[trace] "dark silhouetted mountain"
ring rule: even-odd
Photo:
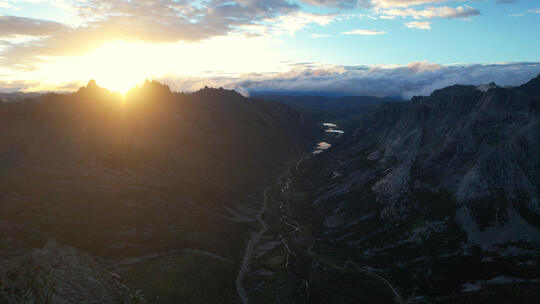
[[[40,93],[34,92],[23,92],[1,93],[0,91],[0,103],[4,102],[5,103],[9,103],[25,101],[30,101],[44,94]]]
[[[100,87],[93,81],[72,94],[47,94],[30,103],[0,104],[0,244],[2,257],[20,255],[35,247],[42,247],[47,238],[55,238],[59,244],[71,246],[110,259],[157,253],[183,248],[206,250],[235,261],[241,260],[255,212],[261,206],[261,187],[274,182],[277,174],[285,170],[289,161],[306,149],[308,126],[298,112],[280,103],[271,103],[244,97],[235,92],[221,89],[205,89],[191,94],[173,93],[167,86],[148,81],[128,93],[125,98]]]
[[[337,121],[354,117],[366,113],[374,108],[374,105],[390,102],[403,102],[400,98],[386,97],[360,96],[328,97],[324,96],[306,96],[262,94],[255,94],[254,97],[269,101],[279,101],[297,109],[303,113],[314,122],[318,123],[326,120]]]
[[[327,111],[336,111],[345,110],[365,105],[373,105],[386,102],[397,102],[404,101],[398,98],[388,97],[360,96],[328,97],[322,96],[306,96],[280,95],[262,94],[253,96],[255,97],[270,101],[280,101],[290,106],[303,107],[309,107],[321,109]]]

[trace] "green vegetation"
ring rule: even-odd
[[[145,299],[149,303],[226,303],[238,300],[235,290],[235,281],[238,267],[235,263],[219,260],[215,258],[196,253],[185,253],[174,256],[160,258],[139,264],[134,266],[123,275],[123,279],[128,287],[132,290],[141,290]]]

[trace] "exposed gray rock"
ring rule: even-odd
[[[120,282],[119,276],[107,270],[88,254],[68,246],[58,246],[54,240],[49,240],[43,248],[34,250],[25,256],[0,261],[0,303],[142,303],[142,300],[131,294],[128,288]]]
[[[454,195],[458,202],[471,208],[473,220],[479,224],[480,230],[493,225],[501,226],[509,222],[508,208],[512,205],[512,217],[519,217],[536,227],[540,227],[540,195],[540,116],[536,106],[540,101],[540,76],[516,88],[500,88],[493,83],[481,88],[470,86],[453,86],[436,91],[428,97],[414,97],[410,103],[384,104],[365,116],[361,125],[347,143],[349,151],[372,146],[369,150],[363,152],[365,159],[376,164],[369,169],[373,174],[364,174],[372,177],[377,171],[379,176],[373,184],[372,189],[378,201],[386,205],[381,216],[387,218],[404,219],[408,209],[416,207],[411,204],[410,193],[416,189],[422,189],[434,192],[444,189]],[[344,185],[354,183],[351,179],[340,177]],[[338,167],[333,170],[344,170]]]

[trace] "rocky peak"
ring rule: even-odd
[[[540,73],[539,75],[532,79],[518,88],[528,91],[529,93],[533,93],[540,94]]]
[[[95,80],[93,79],[91,79],[88,83],[86,87],[86,88],[90,90],[99,88]]]
[[[491,82],[488,84],[483,84],[476,87],[479,91],[486,92],[490,90],[499,87],[494,83],[496,82]]]
[[[141,87],[141,90],[146,91],[155,91],[159,92],[170,93],[171,91],[169,86],[161,83],[154,80],[150,80],[146,79]]]
[[[92,79],[88,83],[85,87],[81,87],[77,92],[76,94],[77,94],[89,97],[94,97],[107,95],[112,93],[108,90],[99,86],[96,81]]]
[[[498,87],[493,83],[489,84],[490,89],[484,93],[473,86],[456,85],[438,90],[426,97],[414,97],[410,103],[380,106],[367,115],[348,144],[353,149],[361,150],[371,146],[365,157],[375,163],[369,170],[373,176],[381,175],[375,180],[369,181],[374,185],[372,189],[378,199],[386,208],[383,214],[391,216],[402,216],[408,207],[412,207],[413,195],[419,189],[441,188],[451,193],[459,204],[471,210],[470,214],[481,229],[494,225],[503,226],[508,223],[510,213],[524,218],[533,226],[540,227],[540,155],[540,138],[540,123],[536,114],[536,102],[540,97],[540,76],[518,88],[508,89]]]
[[[232,99],[242,99],[246,98],[234,90],[228,90],[221,87],[216,89],[217,88],[203,87],[205,88],[199,90],[194,93],[193,94],[193,95],[203,97],[215,98],[216,97],[224,97]]]

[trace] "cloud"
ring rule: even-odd
[[[128,41],[141,41],[163,43],[171,43],[181,41],[199,41],[241,31],[242,27],[253,25],[267,26],[270,20],[280,17],[288,16],[299,11],[299,6],[286,0],[237,0],[233,1],[223,0],[196,1],[158,0],[136,1],[122,0],[116,1],[104,0],[70,1],[66,0],[61,3],[67,9],[82,19],[83,23],[75,27],[55,22],[36,19],[10,16],[2,16],[0,20],[0,37],[23,35],[41,36],[46,35],[45,39],[38,44],[13,44],[8,41],[0,41],[0,63],[5,66],[30,68],[36,62],[38,57],[49,56],[78,55],[95,49],[107,41],[121,40]]]
[[[10,1],[0,1],[0,8],[8,8],[12,9],[15,8],[11,3],[8,2]]]
[[[336,14],[319,14],[303,12],[297,12],[289,14],[280,16],[276,18],[266,20],[272,23],[266,30],[271,31],[273,35],[278,35],[287,34],[293,37],[296,32],[309,27],[310,24],[317,24],[323,26],[329,25],[338,19],[340,17]]]
[[[373,30],[357,29],[356,29],[340,33],[344,35],[368,35],[368,36],[385,34],[386,33],[385,31],[377,30]]]
[[[217,87],[221,86],[231,89],[240,89],[246,92],[275,91],[284,92],[307,92],[312,94],[318,92],[339,92],[347,95],[398,96],[408,99],[416,95],[428,95],[435,90],[441,88],[456,84],[476,85],[485,84],[493,81],[502,86],[510,85],[515,86],[526,82],[540,73],[540,63],[477,64],[465,65],[442,65],[425,62],[414,62],[404,66],[386,66],[382,65],[368,66],[330,66],[310,64],[309,68],[296,67],[285,73],[266,75],[262,74],[245,76],[233,79],[224,77],[208,79],[204,78],[167,78],[159,79],[170,85],[173,89],[181,91],[193,91],[208,85]]]
[[[409,72],[413,74],[421,72],[434,72],[436,71],[445,68],[441,65],[436,63],[431,63],[427,61],[418,61],[416,62],[412,62],[407,65],[407,67],[409,70]]]
[[[345,8],[350,9],[358,7],[365,7],[363,8],[371,7],[371,1],[367,0],[300,0],[304,3],[315,6],[334,7]]]
[[[513,86],[523,84],[540,73],[540,62],[530,63],[471,64],[463,65],[442,65],[425,61],[410,63],[406,65],[373,65],[345,66],[324,64],[311,62],[299,63],[290,63],[291,70],[281,73],[254,73],[234,76],[196,77],[177,76],[171,75],[153,78],[159,81],[168,84],[173,90],[187,92],[194,91],[207,86],[235,89],[247,95],[254,92],[268,91],[291,92],[305,92],[310,94],[336,92],[348,95],[388,96],[398,96],[408,99],[416,95],[428,95],[435,90],[456,84],[473,85],[485,84],[493,81],[501,86]],[[38,87],[39,83],[22,81],[5,81],[0,79],[0,91],[22,90],[34,87]],[[66,87],[73,87],[71,83],[66,83]]]
[[[313,33],[315,34],[311,34],[310,37],[313,38],[325,38],[330,36],[327,34],[321,34]]]
[[[346,9],[362,8],[381,9],[386,9],[400,7],[402,8],[407,7],[424,5],[431,4],[438,4],[448,2],[452,2],[452,0],[299,0],[302,2],[313,6],[334,7]],[[470,0],[475,2],[478,1],[483,1],[481,0]],[[465,0],[456,0],[459,1],[467,1]]]
[[[466,18],[481,14],[479,10],[469,6],[462,7],[460,6],[456,8],[448,7],[444,7],[429,7],[425,9],[421,10],[416,10],[411,8],[403,9],[391,9],[383,11],[383,16],[398,17],[411,17],[415,19],[419,19],[424,18],[424,19],[441,18]]]
[[[65,30],[68,26],[56,22],[22,17],[8,16],[4,16],[0,15],[0,37],[5,38],[22,35],[27,36],[39,36],[50,35],[60,31]]]
[[[405,26],[409,28],[413,28],[429,30],[431,29],[431,23],[427,21],[416,21],[412,22],[409,22],[404,24]]]
[[[380,8],[406,7],[413,6],[428,4],[434,4],[447,2],[449,0],[373,0],[372,3],[375,7]]]

